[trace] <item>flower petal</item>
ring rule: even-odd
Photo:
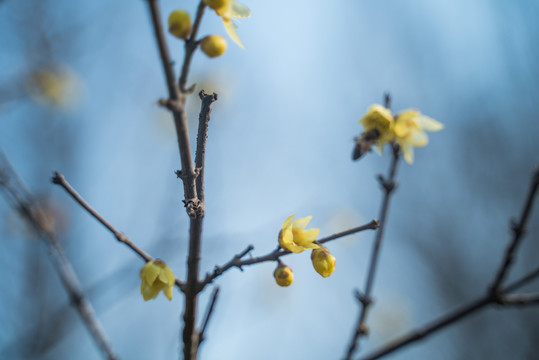
[[[412,147],[406,143],[399,143],[399,144],[405,160],[408,164],[412,164],[414,159],[413,148],[414,147]]]
[[[299,228],[304,229],[308,224],[312,218],[312,216],[306,216],[308,217],[304,217],[297,220],[292,223],[293,228]]]
[[[285,222],[283,224],[282,229],[284,229],[290,225],[292,221],[295,216],[295,214],[294,214],[290,216],[285,220]]]
[[[298,234],[298,239],[294,238],[295,243],[303,247],[310,248],[318,248],[318,245],[314,244],[313,243],[313,242],[319,234],[320,230],[319,228],[314,228],[306,230],[305,230]]]
[[[423,115],[420,115],[418,119],[420,124],[424,130],[431,131],[438,131],[443,129],[444,127],[445,126],[441,123],[427,116]]]
[[[245,49],[245,47],[241,41],[236,31],[237,27],[235,23],[230,19],[228,18],[222,17],[224,26],[227,33],[230,38],[239,46],[243,49]]]
[[[246,18],[251,16],[251,12],[249,8],[247,6],[236,1],[232,1],[231,12],[231,17],[234,18]]]

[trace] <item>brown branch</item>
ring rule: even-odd
[[[154,32],[158,47],[168,89],[169,95],[169,99],[166,103],[173,114],[180,155],[181,165],[182,169],[180,175],[184,185],[185,205],[190,218],[196,216],[196,208],[198,204],[195,181],[196,176],[192,160],[187,122],[185,111],[186,94],[180,91],[175,80],[172,63],[167,45],[165,39],[161,17],[157,2],[157,0],[147,0],[149,5]]]
[[[368,332],[368,328],[366,324],[366,319],[367,313],[372,303],[371,295],[380,252],[384,229],[387,223],[387,216],[389,205],[389,201],[392,193],[395,189],[396,185],[395,181],[400,151],[398,145],[392,143],[392,161],[390,166],[389,175],[387,180],[380,174],[378,178],[384,190],[384,194],[380,214],[381,225],[377,231],[371,255],[369,268],[366,281],[365,290],[362,294],[357,291],[357,297],[361,305],[361,310],[354,332],[353,336],[349,344],[345,359],[350,360],[352,357],[358,345],[360,336],[365,336]],[[390,98],[388,94],[386,96],[386,107],[390,102]]]
[[[205,154],[207,137],[211,108],[212,103],[217,100],[217,93],[210,94],[212,95],[206,94],[203,89],[199,94],[201,101],[201,108],[199,116],[199,122],[195,160],[195,165],[198,172],[196,182],[196,187],[199,200],[204,204],[204,174]]]
[[[205,332],[209,322],[209,320],[213,312],[214,307],[218,297],[219,291],[219,287],[215,287],[214,291],[213,292],[212,297],[206,312],[205,319],[204,319],[202,327],[199,333],[199,343],[200,343],[205,340]]]
[[[186,85],[188,73],[190,68],[191,61],[195,51],[199,43],[196,39],[201,22],[203,14],[205,9],[205,4],[201,0],[198,6],[194,24],[193,25],[193,29],[190,36],[185,43],[185,48],[184,59],[179,80],[179,87],[183,93],[190,93],[192,86],[190,89],[186,89]]]
[[[509,301],[507,304],[495,294],[489,291],[486,295],[476,300],[470,302],[458,308],[419,328],[414,330],[403,336],[395,340],[366,356],[361,359],[366,360],[378,359],[410,344],[425,338],[439,330],[445,327],[465,318],[479,310],[483,309],[488,305],[511,306],[524,304],[513,303],[510,299],[523,301],[523,295],[514,296],[516,297],[508,296]],[[501,290],[502,295],[512,290],[516,290],[535,278],[539,277],[539,268],[537,268],[526,275],[510,284]],[[527,305],[536,305],[538,300],[538,294],[530,295]]]
[[[278,261],[283,256],[291,254],[291,252],[278,247],[271,252],[263,256],[241,260],[255,248],[250,244],[247,248],[240,253],[236,255],[227,263],[221,266],[215,266],[213,273],[207,273],[205,279],[199,284],[199,291],[201,291],[210,283],[215,279],[231,268],[236,267],[243,271],[242,266],[255,264],[270,261]],[[375,219],[364,225],[325,237],[317,241],[317,242],[321,244],[346,236],[362,231],[371,229],[372,230],[376,229],[380,226],[379,221]]]
[[[500,301],[502,305],[524,306],[535,305],[539,305],[539,294],[518,294],[516,295],[507,295],[502,297]]]
[[[3,191],[7,199],[16,210],[26,219],[46,245],[53,264],[70,299],[72,305],[78,312],[94,340],[105,358],[111,360],[116,360],[117,357],[91,304],[88,300],[84,292],[75,272],[66,256],[60,244],[57,240],[53,228],[43,215],[44,213],[33,196],[26,187],[18,175],[9,163],[7,159],[1,151],[0,153],[0,187]]]
[[[495,279],[491,287],[491,291],[498,292],[516,256],[516,251],[526,231],[526,224],[530,214],[537,189],[539,185],[539,166],[537,166],[532,177],[530,187],[521,216],[520,220],[517,224],[515,220],[511,222],[511,228],[513,232],[513,239],[508,245],[506,252]]]
[[[60,186],[78,203],[91,215],[99,222],[109,230],[119,242],[123,243],[130,248],[142,258],[146,263],[155,259],[140,248],[129,239],[129,237],[118,230],[100,214],[86,202],[78,192],[74,189],[60,172],[56,171],[52,181],[55,184]],[[180,290],[184,291],[184,285],[180,280],[176,278],[175,283]]]

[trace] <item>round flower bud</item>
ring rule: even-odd
[[[190,16],[185,10],[178,9],[171,12],[168,19],[169,28],[169,32],[174,36],[181,39],[186,39],[191,34],[192,30],[192,24]]]
[[[283,264],[279,264],[277,268],[275,269],[274,273],[274,277],[276,281],[276,282],[279,286],[286,287],[290,285],[293,281],[294,278],[292,270],[290,267]]]
[[[208,57],[212,58],[220,56],[224,53],[227,47],[226,40],[222,37],[218,35],[208,35],[202,39],[200,45],[201,49]]]
[[[321,246],[321,247],[312,251],[311,255],[311,259],[315,270],[323,277],[327,277],[331,275],[335,269],[336,261],[335,257],[330,254],[329,250],[325,246]]]

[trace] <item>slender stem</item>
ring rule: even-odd
[[[387,225],[387,216],[390,198],[392,193],[396,186],[395,181],[399,157],[399,149],[397,145],[392,144],[392,151],[393,155],[390,167],[388,180],[385,180],[380,174],[379,179],[384,189],[384,195],[380,212],[380,219],[381,225],[377,231],[371,255],[364,293],[359,297],[361,305],[361,310],[354,332],[353,336],[349,344],[346,356],[347,360],[351,359],[358,345],[360,336],[368,334],[368,328],[366,324],[367,313],[372,303],[371,297],[380,251],[385,226]],[[389,96],[386,96],[386,105],[390,100]]]
[[[205,332],[209,322],[209,320],[212,314],[218,297],[219,291],[219,287],[215,287],[212,296],[209,306],[206,312],[205,318],[199,335],[200,343],[205,340]]]
[[[183,347],[184,360],[193,360],[197,358],[197,354],[199,342],[198,334],[195,328],[198,294],[198,279],[201,243],[202,221],[202,217],[191,219],[190,232],[190,238],[188,262],[187,277],[187,281],[185,295],[185,308],[183,317],[184,321],[183,337],[184,349]]]
[[[199,122],[195,160],[195,165],[198,172],[196,183],[197,192],[199,200],[204,204],[204,168],[206,144],[212,103],[217,100],[217,93],[210,94],[212,95],[206,94],[203,89],[199,94],[201,101],[201,108],[199,116]]]
[[[184,59],[179,80],[179,87],[183,93],[189,93],[190,89],[186,89],[187,76],[189,71],[192,58],[198,45],[196,39],[201,22],[203,14],[204,14],[205,5],[203,1],[200,1],[197,10],[192,32],[185,44],[185,48]]]
[[[213,273],[208,273],[203,281],[199,284],[199,291],[201,291],[210,283],[215,279],[231,268],[236,267],[242,270],[242,266],[255,264],[268,261],[278,261],[283,256],[291,254],[291,252],[278,247],[268,254],[258,257],[242,260],[242,258],[252,251],[255,248],[250,244],[246,249],[239,254],[235,255],[229,262],[221,266],[215,266]],[[367,224],[351,229],[328,236],[317,241],[317,242],[321,244],[346,236],[362,231],[372,229],[372,230],[376,229],[380,226],[378,220],[373,220]]]
[[[71,301],[71,305],[77,310],[88,330],[102,353],[104,358],[111,360],[116,360],[117,357],[91,304],[88,300],[76,275],[60,244],[55,237],[54,230],[43,215],[44,213],[33,196],[28,190],[18,175],[9,163],[6,157],[0,151],[0,187],[4,192],[6,197],[11,204],[32,226],[36,232],[46,245],[52,262]]]
[[[98,212],[88,204],[88,202],[69,184],[64,175],[57,171],[51,181],[55,184],[60,186],[78,203],[91,215],[112,233],[118,241],[125,244],[141,257],[144,261],[149,262],[155,259],[131,241],[128,236],[119,231]],[[183,291],[184,289],[184,285],[179,279],[175,279],[175,283],[178,288]]]
[[[181,165],[182,169],[180,178],[182,179],[184,185],[185,203],[188,212],[191,218],[195,211],[191,207],[197,205],[197,198],[195,180],[196,177],[192,160],[187,122],[185,110],[186,94],[180,91],[175,80],[171,59],[165,39],[160,13],[157,0],[147,0],[149,5],[154,32],[158,46],[170,98],[168,105],[173,114],[180,155]]]
[[[520,219],[519,223],[512,222],[513,238],[506,250],[504,258],[493,283],[491,287],[491,291],[498,291],[506,276],[516,256],[516,250],[521,241],[526,230],[526,224],[530,214],[537,189],[539,185],[539,166],[537,166],[533,175],[530,187]]]

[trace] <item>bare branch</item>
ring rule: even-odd
[[[198,172],[196,182],[197,195],[200,201],[204,204],[204,172],[205,154],[207,137],[211,108],[212,103],[217,100],[217,93],[210,94],[212,95],[206,94],[203,89],[199,94],[201,101],[201,108],[199,116],[199,123],[197,139],[197,144],[195,158],[195,165]]]
[[[219,287],[215,287],[212,296],[211,300],[208,307],[202,327],[199,333],[199,343],[200,343],[205,340],[205,331],[208,325],[209,321],[210,318],[213,312],[214,307],[218,297],[219,291]]]
[[[51,259],[55,268],[59,275],[62,283],[71,300],[71,305],[77,310],[90,333],[105,358],[111,360],[116,360],[117,357],[101,324],[97,317],[91,304],[87,299],[76,275],[60,244],[55,237],[54,230],[43,215],[43,211],[10,164],[4,154],[0,150],[0,187],[3,191],[5,196],[10,203],[32,226],[36,232],[46,245]]]
[[[468,303],[426,324],[391,342],[361,359],[366,360],[378,359],[419,340],[425,338],[443,328],[467,317],[473,313],[484,308],[488,305],[510,306],[519,305],[524,305],[517,302],[526,302],[526,305],[537,305],[539,294],[507,296],[507,302],[499,298],[496,293],[488,292],[486,295]],[[532,280],[539,277],[539,267],[526,275],[510,284],[501,290],[502,295],[512,290],[516,290]]]
[[[398,145],[392,143],[392,151],[393,155],[390,167],[388,179],[384,179],[382,175],[379,175],[379,180],[384,190],[384,194],[380,214],[381,225],[377,231],[371,255],[369,268],[364,292],[360,298],[361,310],[354,332],[353,336],[349,344],[345,359],[350,360],[357,348],[360,336],[365,336],[368,332],[368,327],[366,323],[366,319],[367,313],[372,303],[371,295],[382,241],[384,229],[387,223],[387,216],[390,197],[396,186],[395,179],[400,155],[400,151]],[[390,105],[390,97],[387,93],[385,97],[386,106]]]
[[[535,305],[539,305],[539,294],[520,294],[516,295],[508,295],[504,296],[501,298],[501,302],[503,305],[524,306]]]
[[[250,244],[246,249],[239,254],[235,255],[229,262],[221,266],[216,266],[213,272],[207,274],[205,279],[199,284],[199,291],[202,291],[206,285],[210,283],[215,279],[231,268],[236,267],[242,270],[242,266],[251,265],[263,262],[272,261],[278,261],[283,256],[284,256],[292,253],[290,251],[280,248],[280,246],[271,252],[263,256],[243,260],[241,259],[255,248]],[[365,225],[328,236],[317,241],[317,242],[321,244],[365,230],[372,230],[377,229],[380,225],[379,221],[375,219]]]
[[[512,264],[516,255],[517,248],[521,241],[526,230],[526,224],[530,214],[537,189],[539,185],[539,166],[537,166],[532,177],[530,187],[519,222],[511,221],[511,228],[513,232],[513,238],[506,250],[504,258],[491,287],[491,291],[495,292],[499,291],[504,279]]]
[[[135,252],[146,262],[154,260],[155,259],[132,242],[129,237],[118,230],[86,202],[78,192],[69,184],[64,175],[57,171],[51,181],[55,184],[60,186],[65,189],[67,193],[91,215],[110,231],[118,241],[125,244]],[[176,278],[175,283],[181,291],[184,291],[184,285],[180,280]]]

